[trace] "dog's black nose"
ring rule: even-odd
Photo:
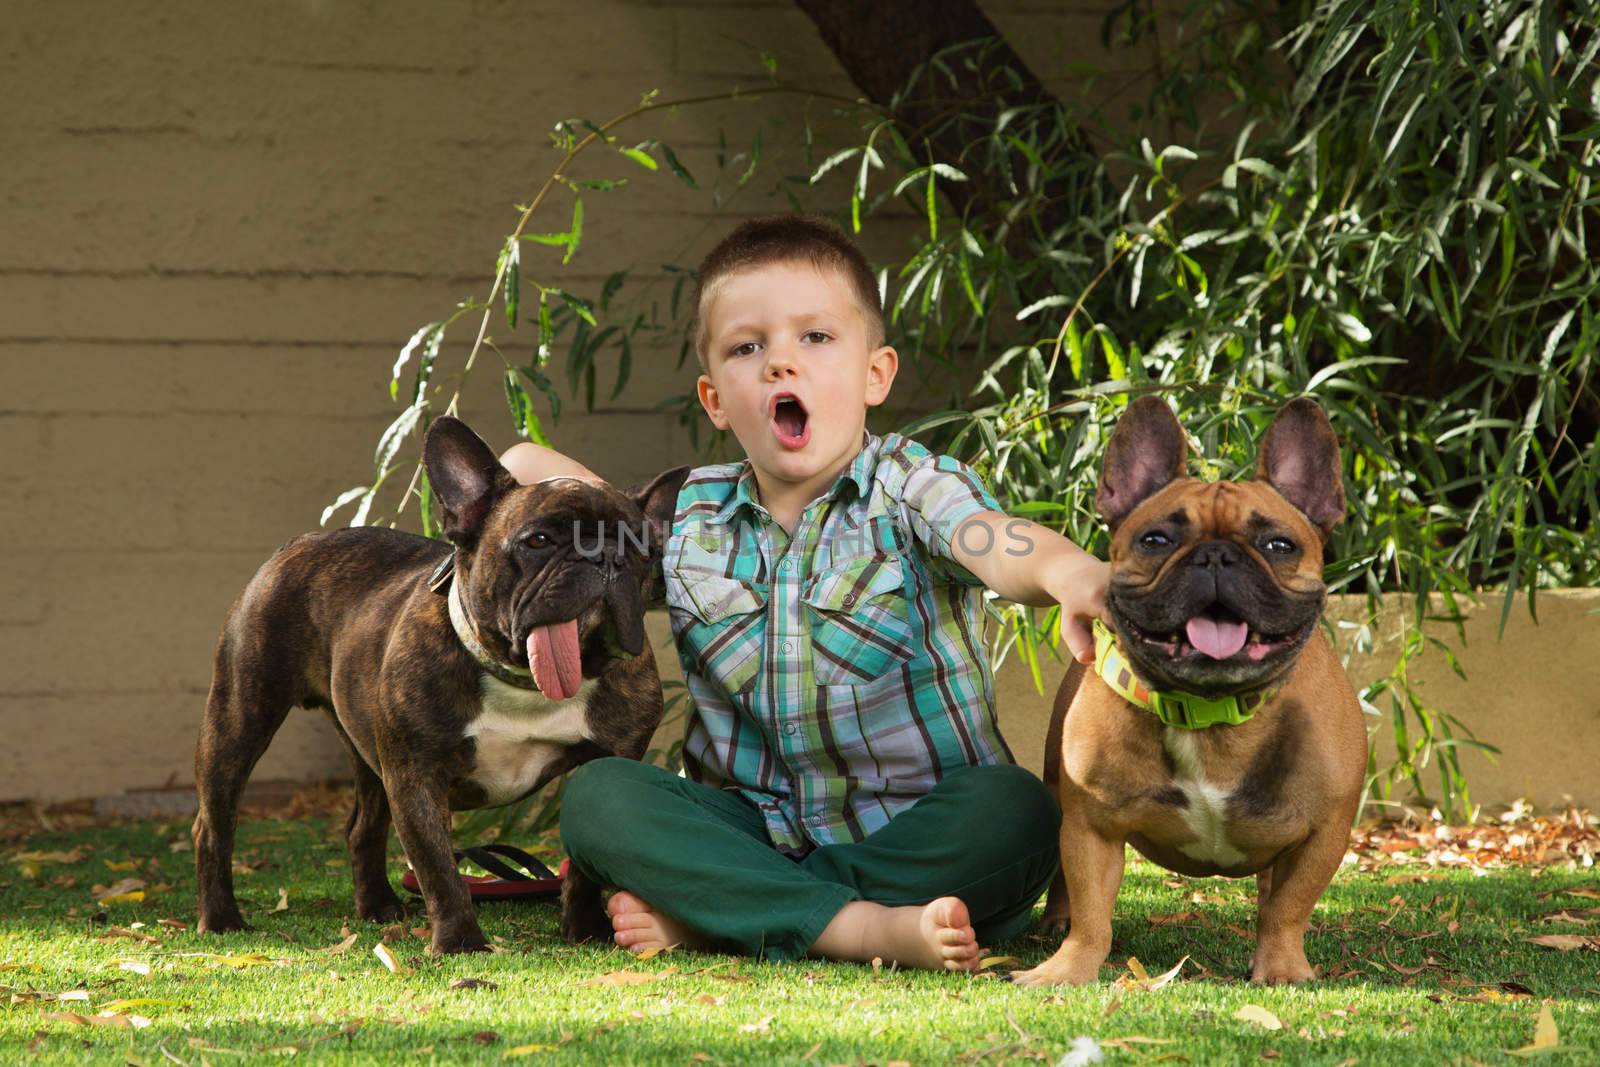
[[[1225,541],[1211,541],[1200,544],[1189,556],[1190,565],[1214,570],[1239,564],[1243,561],[1242,553],[1234,543]]]

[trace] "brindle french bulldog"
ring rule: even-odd
[[[390,815],[425,898],[435,954],[488,948],[457,870],[451,842],[450,810],[506,804],[532,794],[565,770],[601,755],[641,758],[664,710],[660,682],[642,623],[646,604],[659,590],[660,554],[686,466],[627,490],[563,477],[521,487],[482,440],[455,418],[439,417],[425,435],[424,462],[450,544],[377,526],[305,534],[290,541],[263,566],[231,607],[215,650],[213,680],[195,752],[198,815],[193,826],[201,932],[246,929],[232,889],[232,855],[239,795],[251,771],[292,707],[327,709],[349,750],[355,776],[355,802],[347,827],[358,917],[391,921],[405,911],[385,874]],[[563,890],[562,931],[572,940],[610,932],[598,889],[572,870]]]
[[[1323,549],[1345,508],[1337,440],[1321,408],[1306,398],[1283,407],[1260,442],[1255,481],[1209,483],[1187,478],[1185,432],[1162,400],[1147,396],[1129,405],[1107,446],[1096,504],[1112,530],[1111,575],[1105,602],[1116,632],[1101,634],[1094,671],[1074,665],[1058,691],[1046,747],[1045,779],[1060,798],[1062,877],[1051,887],[1045,921],[1058,924],[1070,914],[1070,931],[1059,951],[1037,968],[1012,975],[1021,984],[1094,982],[1110,949],[1112,909],[1123,876],[1125,841],[1156,863],[1188,875],[1258,876],[1258,919],[1251,977],[1257,983],[1294,983],[1314,977],[1302,944],[1312,909],[1341,863],[1357,808],[1366,765],[1366,736],[1358,700],[1319,623],[1324,605]]]

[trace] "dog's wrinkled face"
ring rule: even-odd
[[[625,490],[573,478],[557,478],[522,487],[500,464],[487,445],[458,420],[442,417],[431,425],[423,451],[430,482],[444,509],[444,533],[457,546],[456,581],[461,583],[461,596],[487,650],[502,661],[530,668],[541,691],[559,700],[573,695],[583,678],[597,677],[611,661],[639,655],[644,645],[643,616],[678,493],[688,468],[672,470],[644,485]]]
[[[1207,483],[1184,477],[1186,445],[1181,427],[1163,402],[1148,396],[1129,406],[1107,447],[1096,505],[1112,526],[1111,578],[1106,600],[1123,648],[1138,673],[1153,686],[1211,696],[1253,689],[1269,683],[1292,663],[1319,622],[1324,602],[1323,549],[1328,535],[1345,512],[1337,441],[1320,408],[1310,400],[1296,400],[1284,408],[1261,440],[1256,481]]]

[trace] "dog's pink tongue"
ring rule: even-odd
[[[1248,627],[1246,623],[1216,620],[1202,615],[1190,619],[1186,626],[1186,633],[1189,641],[1195,649],[1214,659],[1226,659],[1238,653],[1247,641]]]
[[[554,700],[566,700],[576,693],[582,681],[581,662],[576,619],[537,627],[529,635],[527,641],[528,660],[535,683],[541,692]]]

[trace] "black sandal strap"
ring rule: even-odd
[[[457,858],[467,858],[483,869],[507,881],[516,882],[526,882],[555,877],[548,867],[526,852],[509,845],[492,844],[457,851]],[[523,867],[526,871],[519,871],[496,857],[496,854],[507,857]]]
[[[534,856],[524,850],[508,844],[494,843],[482,847],[484,851],[504,856],[516,863],[537,879],[545,879],[557,877],[556,873]]]

